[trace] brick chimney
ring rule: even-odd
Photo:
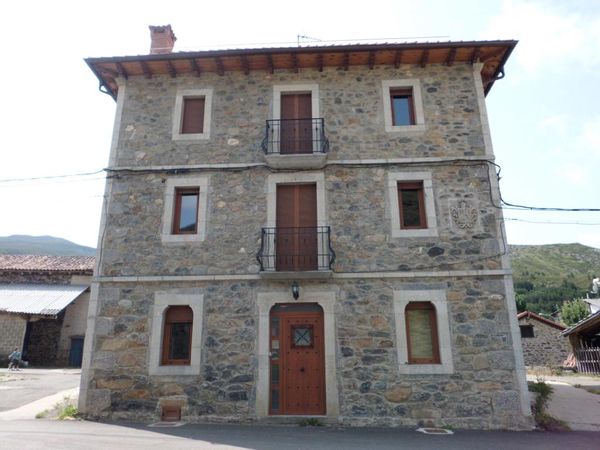
[[[151,35],[151,45],[150,54],[162,54],[171,53],[173,49],[176,38],[171,28],[171,25],[164,26],[149,26],[150,31]]]

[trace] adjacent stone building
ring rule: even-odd
[[[9,354],[16,348],[22,351],[23,359],[33,366],[80,366],[87,323],[87,314],[89,307],[90,286],[95,257],[31,255],[0,255],[0,360],[6,360]]]
[[[534,367],[539,366],[554,368],[560,368],[569,355],[570,348],[568,340],[561,334],[566,328],[565,326],[540,316],[537,314],[529,311],[525,311],[518,314],[518,318],[522,341],[524,358],[526,366]]]
[[[91,58],[86,61],[117,106],[100,238],[100,256],[93,284],[79,407],[90,416],[107,419],[213,421],[298,421],[309,416],[331,423],[392,426],[421,424],[486,429],[528,429],[531,421],[519,332],[485,105],[485,95],[503,74],[503,66],[516,41],[399,44],[257,49],[171,53],[174,37],[170,27],[150,27],[156,47],[146,56]]]

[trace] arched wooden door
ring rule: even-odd
[[[270,415],[322,415],[326,414],[325,388],[324,339],[323,310],[318,304],[278,304],[271,309],[270,317]]]

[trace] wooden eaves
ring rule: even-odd
[[[483,63],[481,74],[486,96],[496,80],[504,77],[504,65],[517,43],[514,39],[500,41],[480,41],[386,44],[364,44],[335,46],[240,49],[130,56],[94,58],[87,58],[86,62],[99,79],[101,88],[115,99],[118,91],[117,77],[127,78],[134,76],[143,76],[150,78],[156,75],[167,75],[171,77],[190,74],[197,76],[207,72],[213,72],[223,76],[226,72],[240,71],[247,75],[252,71],[265,71],[272,74],[276,70],[288,70],[296,72],[302,69],[312,68],[322,71],[326,66],[347,70],[352,66],[366,66],[370,68],[380,65],[391,65],[397,68],[401,65],[412,65],[424,67],[430,64],[443,64],[447,65]]]

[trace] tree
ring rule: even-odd
[[[524,296],[520,294],[516,294],[515,301],[516,299],[516,304],[517,312],[522,312],[527,310],[527,307],[526,302]]]
[[[574,299],[576,300],[564,302],[561,308],[561,317],[563,322],[568,326],[570,326],[578,322],[589,315],[588,307],[585,302],[581,299]]]

